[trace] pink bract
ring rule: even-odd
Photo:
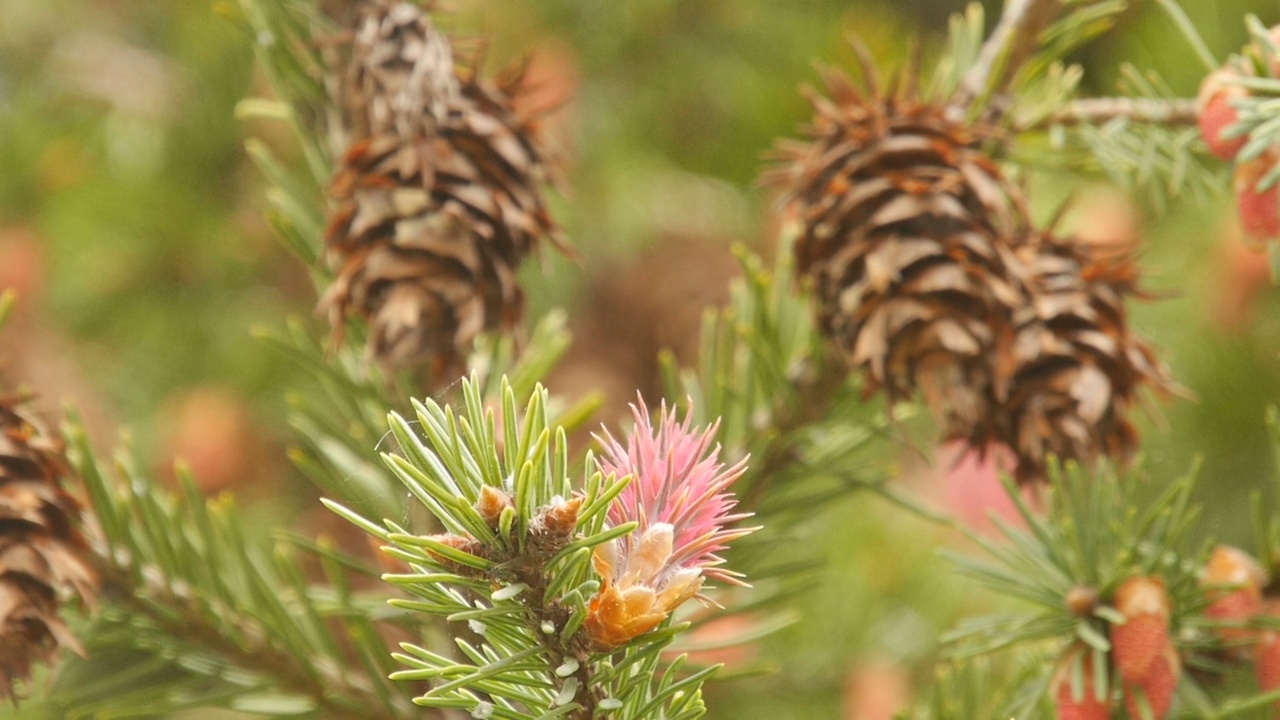
[[[604,447],[604,455],[596,461],[601,473],[635,477],[610,506],[608,516],[612,525],[635,521],[639,525],[633,533],[617,539],[619,556],[628,557],[649,526],[665,522],[673,527],[674,541],[667,572],[687,568],[700,568],[706,578],[740,585],[739,575],[719,566],[724,560],[717,555],[728,543],[757,529],[725,527],[751,515],[732,512],[738,500],[726,489],[746,471],[746,458],[728,467],[719,460],[720,446],[713,443],[719,422],[699,432],[688,415],[680,422],[675,408],[660,407],[657,426],[642,402],[632,406],[635,425],[623,446],[606,431],[598,438]]]

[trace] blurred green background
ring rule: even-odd
[[[263,183],[241,149],[245,137],[258,134],[288,154],[291,140],[276,126],[240,124],[232,115],[239,99],[267,91],[252,62],[251,39],[210,2],[159,0],[0,0],[0,285],[19,288],[22,304],[0,343],[5,378],[83,407],[103,448],[125,427],[158,469],[182,454],[205,477],[206,489],[246,492],[287,520],[314,507],[308,487],[282,461],[289,362],[249,335],[251,326],[279,327],[288,315],[310,316],[315,300],[308,273],[276,243],[263,219]],[[856,30],[886,64],[899,61],[912,34],[936,48],[959,1],[701,0],[458,0],[452,30],[491,37],[494,64],[534,54],[532,73],[550,98],[572,97],[547,123],[566,150],[569,189],[556,208],[582,257],[576,265],[552,256],[525,273],[535,315],[557,306],[569,308],[578,343],[551,386],[569,394],[604,388],[612,416],[639,388],[656,393],[655,351],[669,345],[689,357],[702,306],[721,301],[735,268],[728,247],[737,241],[767,252],[773,232],[768,197],[753,187],[763,151],[809,116],[796,86],[813,81],[813,61],[850,64],[845,34]],[[1124,204],[1092,178],[1057,174],[1033,177],[1041,212],[1047,213],[1073,189],[1082,187],[1080,221],[1095,233],[1141,234],[1147,286],[1169,297],[1137,306],[1134,319],[1196,398],[1164,404],[1142,425],[1152,484],[1182,473],[1196,454],[1204,454],[1204,533],[1248,544],[1247,494],[1268,486],[1272,465],[1262,420],[1265,407],[1280,400],[1280,294],[1270,282],[1266,259],[1239,242],[1227,189],[1208,204],[1178,203],[1162,218]],[[777,675],[719,686],[710,693],[714,717],[885,717],[866,698],[886,687],[888,708],[927,678],[937,635],[982,600],[958,582],[937,582],[948,571],[933,551],[942,536],[868,498],[853,498],[820,514],[805,536],[832,564],[824,582],[799,600],[806,619],[756,651],[781,669]],[[1079,52],[1091,92],[1110,93],[1122,61],[1159,71],[1181,94],[1194,95],[1203,69],[1154,3],[1138,1],[1112,33]],[[1244,43],[1243,13],[1258,12],[1265,25],[1280,22],[1273,0],[1183,0],[1213,50],[1223,57]]]

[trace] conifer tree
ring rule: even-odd
[[[246,147],[269,181],[272,226],[311,273],[327,329],[296,319],[263,336],[299,366],[292,459],[330,511],[368,538],[372,551],[282,529],[274,546],[260,544],[230,497],[206,498],[183,469],[174,488],[155,481],[126,448],[104,463],[73,411],[55,434],[28,416],[25,395],[0,391],[0,692],[55,717],[155,717],[216,708],[271,717],[714,718],[723,667],[697,651],[710,619],[728,619],[736,632],[720,644],[742,650],[787,624],[788,604],[817,586],[822,572],[792,547],[827,502],[858,492],[944,528],[953,575],[1001,599],[941,637],[938,679],[903,716],[915,718],[1234,718],[1280,706],[1279,600],[1270,579],[1280,572],[1280,524],[1274,498],[1254,498],[1256,553],[1198,539],[1194,467],[1181,479],[1146,477],[1133,417],[1144,397],[1178,398],[1180,388],[1128,308],[1141,292],[1139,252],[1092,245],[1042,220],[1019,144],[1048,137],[1068,162],[1091,164],[1158,206],[1198,187],[1233,184],[1243,229],[1260,244],[1279,236],[1280,50],[1275,32],[1248,17],[1249,44],[1220,63],[1174,0],[1157,0],[1206,70],[1199,98],[1179,98],[1139,73],[1120,97],[1085,97],[1070,52],[1113,28],[1123,0],[1008,0],[989,35],[980,5],[952,19],[947,46],[886,72],[855,37],[860,80],[823,68],[802,141],[781,141],[760,182],[780,195],[776,258],[739,250],[742,275],[727,306],[707,313],[696,365],[663,357],[667,397],[637,397],[627,424],[583,436],[596,405],[556,396],[545,382],[569,343],[562,315],[550,312],[529,330],[519,266],[546,244],[565,250],[548,192],[558,166],[522,71],[493,72],[443,8],[408,0],[240,0],[230,13],[252,41],[272,96],[245,100],[240,115],[280,120],[294,132],[296,163],[252,139]],[[1014,461],[1001,485],[1015,515],[986,536],[906,493],[888,446],[915,431]],[[1266,420],[1280,455],[1280,410]]]

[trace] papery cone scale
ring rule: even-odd
[[[1048,455],[1089,465],[1104,457],[1122,464],[1137,450],[1138,434],[1131,417],[1144,387],[1165,395],[1180,391],[1151,346],[1134,332],[1128,323],[1127,298],[1138,294],[1137,275],[1132,260],[1107,248],[1087,245],[1073,238],[1045,234],[1014,249],[1029,301],[1013,313],[1008,352],[1000,356],[1007,364],[998,375],[996,398],[1002,413],[995,422],[997,436],[1017,454],[1016,476],[1023,482],[1045,478]]]
[[[0,699],[13,696],[15,682],[29,680],[36,663],[52,664],[64,646],[80,654],[84,652],[59,613],[60,603],[71,595],[90,605],[96,596],[97,576],[90,559],[90,551],[80,529],[80,506],[60,484],[70,471],[59,440],[47,434],[33,416],[28,415],[17,397],[0,397]]]

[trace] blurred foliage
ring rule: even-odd
[[[135,429],[140,451],[164,465],[171,404],[198,386],[227,386],[251,408],[252,432],[270,442],[285,434],[290,360],[249,335],[251,325],[279,328],[288,314],[309,314],[315,299],[305,270],[279,246],[263,218],[262,181],[243,150],[242,139],[272,133],[265,124],[249,131],[232,117],[236,102],[261,90],[246,37],[208,2],[145,0],[0,0],[0,279],[35,275],[18,307],[41,333],[58,341],[38,343],[11,331],[0,342],[0,360],[31,355],[26,364],[67,364],[86,382],[40,388],[56,398],[87,385],[120,423]],[[562,305],[573,314],[591,309],[586,292],[597,272],[625,272],[629,261],[660,241],[742,242],[768,250],[770,199],[753,187],[761,152],[809,115],[796,86],[816,81],[812,62],[851,64],[845,33],[857,31],[883,63],[901,62],[909,34],[921,33],[926,56],[944,40],[947,14],[963,9],[964,1],[800,0],[784,3],[761,0],[545,0],[535,3],[459,0],[451,30],[491,36],[490,61],[498,64],[532,51],[549,92],[575,98],[546,121],[565,143],[570,191],[556,209],[583,257],[577,265],[555,256],[524,274],[535,316]],[[1230,197],[1225,191],[1201,204],[1178,203],[1142,228],[1145,284],[1167,298],[1136,306],[1134,323],[1159,346],[1178,377],[1198,398],[1157,408],[1144,433],[1151,497],[1202,453],[1204,462],[1196,497],[1206,504],[1197,533],[1247,545],[1249,491],[1273,492],[1264,411],[1280,397],[1280,293],[1267,277],[1266,259],[1244,248],[1230,222]],[[707,688],[713,717],[834,717],[867,672],[887,672],[908,690],[925,686],[934,675],[935,638],[958,617],[1001,603],[952,575],[933,550],[961,542],[868,496],[834,500],[786,541],[826,558],[825,581],[795,603],[804,618],[753,650],[781,670],[774,675]],[[1114,91],[1123,62],[1155,70],[1177,96],[1194,96],[1203,69],[1154,3],[1134,3],[1112,32],[1071,55],[1087,69],[1082,86],[1097,94]],[[1241,16],[1255,11],[1267,25],[1280,21],[1274,0],[1184,0],[1186,11],[1220,59],[1248,40]],[[1030,176],[1041,217],[1051,214],[1074,190],[1103,178],[1060,172]],[[39,262],[20,264],[13,248],[32,239]],[[288,158],[293,146],[283,136],[273,149]],[[998,2],[986,2],[989,25],[998,15]],[[282,513],[274,504],[262,504],[256,514]],[[277,495],[303,486],[274,483]],[[264,474],[283,475],[278,459]]]

